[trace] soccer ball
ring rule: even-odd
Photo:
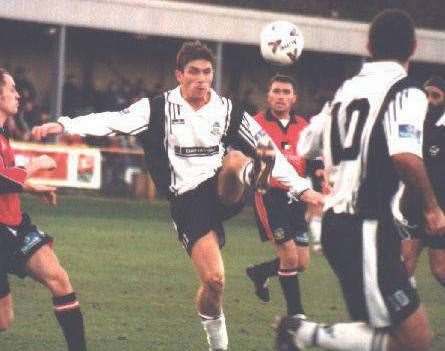
[[[298,26],[290,22],[281,20],[279,21],[275,21],[268,24],[262,29],[260,36],[260,44],[261,54],[264,59],[272,64],[281,65],[290,65],[295,63],[301,54],[304,46],[304,38],[302,33]]]

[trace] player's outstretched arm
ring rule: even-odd
[[[49,122],[51,123],[46,123],[40,126],[33,127],[32,131],[32,135],[33,139],[37,140],[41,140],[50,135],[57,135],[62,134],[64,130],[63,126],[59,123],[55,122]]]
[[[134,135],[142,132],[148,128],[150,117],[150,104],[148,98],[143,98],[133,104],[129,107],[121,111],[94,113],[74,118],[63,116],[57,119],[57,123],[49,123],[33,128],[32,135],[35,139],[39,140],[48,135],[65,133],[70,134],[100,136],[111,136],[119,134],[123,134]]]

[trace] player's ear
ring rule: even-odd
[[[297,93],[294,93],[292,101],[293,105],[296,105],[298,103],[299,99],[299,97]]]
[[[175,70],[175,74],[176,80],[179,82],[177,83],[181,83],[182,81],[183,73],[184,72],[178,69]]]

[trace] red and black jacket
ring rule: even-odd
[[[11,226],[15,226],[19,225],[22,219],[19,194],[23,189],[23,185],[27,175],[25,170],[15,166],[14,158],[14,154],[7,137],[3,128],[0,128],[0,224]]]
[[[306,127],[308,123],[303,117],[292,114],[288,126],[284,127],[280,122],[269,110],[265,113],[259,112],[255,117],[256,121],[260,124],[263,129],[271,138],[275,144],[300,176],[304,177],[306,172],[306,161],[297,154],[297,144],[301,131]],[[272,181],[272,187],[282,187],[276,182]]]

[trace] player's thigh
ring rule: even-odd
[[[191,250],[191,258],[194,266],[202,283],[207,284],[218,284],[216,285],[224,284],[224,266],[219,244],[218,236],[214,231],[210,231],[196,241]]]
[[[428,252],[431,270],[435,277],[439,280],[442,285],[445,285],[445,249],[438,249],[430,248]]]
[[[393,328],[392,333],[395,338],[395,343],[390,350],[411,351],[423,351],[427,350],[431,343],[432,335],[427,316],[423,307],[419,306],[418,308],[395,328]]]
[[[12,297],[10,293],[9,293],[1,297],[0,298],[0,331],[3,331],[9,328],[11,323],[13,319],[13,308]]]
[[[423,243],[421,239],[405,239],[401,241],[401,250],[405,265],[409,275],[413,275],[416,267],[418,258],[423,248]]]
[[[66,272],[60,264],[58,259],[50,245],[44,245],[35,252],[28,260],[25,267],[29,276],[45,285],[52,291],[58,294],[63,294],[72,291],[72,287]]]
[[[303,246],[297,245],[298,259],[298,267],[299,271],[302,271],[308,268],[310,260],[310,255],[309,246]]]

